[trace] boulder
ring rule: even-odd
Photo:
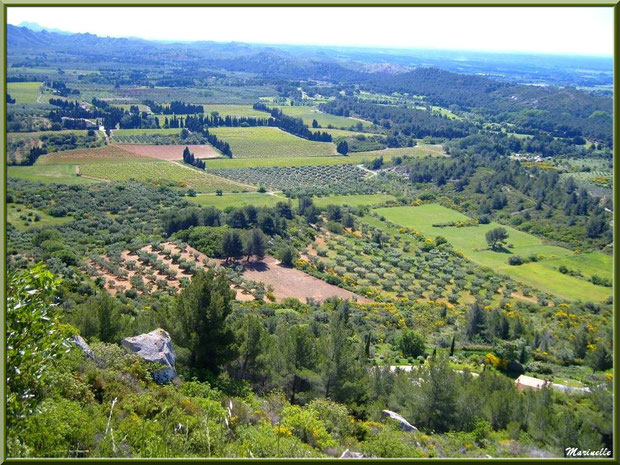
[[[352,458],[356,459],[369,458],[369,457],[359,452],[352,452],[348,449],[346,449],[339,458]]]
[[[95,357],[93,352],[89,346],[83,338],[79,335],[74,335],[71,340],[71,342],[80,348],[86,356],[87,357],[95,361],[96,361],[96,357]]]
[[[164,367],[154,372],[153,377],[158,384],[162,384],[170,381],[176,377],[176,371],[175,366],[176,356],[169,333],[162,329],[158,329],[149,333],[143,334],[137,336],[125,338],[121,343],[122,346],[134,352],[146,361],[163,365]]]
[[[412,425],[405,419],[400,415],[395,412],[388,410],[382,410],[382,418],[389,418],[399,423],[403,431],[416,432],[419,430],[416,427]]]

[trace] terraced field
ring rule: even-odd
[[[531,286],[565,299],[583,299],[585,295],[588,299],[603,300],[612,294],[611,289],[595,285],[585,280],[564,274],[545,264],[546,261],[571,256],[572,251],[560,247],[544,244],[539,238],[503,225],[493,223],[467,227],[434,227],[433,224],[455,221],[466,221],[470,218],[456,211],[436,204],[429,204],[416,207],[378,208],[375,212],[396,224],[411,228],[429,237],[443,236],[473,262],[508,275]],[[486,232],[497,227],[504,227],[509,233],[508,248],[503,251],[493,251],[489,249],[485,237]],[[532,255],[538,256],[539,261],[517,266],[508,265],[507,261],[511,254],[526,258]],[[581,260],[588,261],[586,256]]]
[[[191,247],[183,246],[170,242],[159,245],[156,250],[147,245],[134,254],[124,251],[117,257],[94,257],[82,267],[93,279],[101,277],[105,282],[104,287],[112,295],[130,288],[135,275],[140,276],[138,294],[155,288],[175,293],[180,286],[180,280],[190,278],[198,269],[212,267],[222,267],[227,272],[231,272],[230,268],[223,266],[223,260],[208,257]],[[303,300],[309,298],[320,301],[330,297],[368,301],[351,292],[327,283],[296,269],[284,267],[273,257],[267,255],[261,262],[241,262],[242,270],[236,284],[231,286],[236,292],[236,298],[241,301],[254,300],[256,290],[261,289],[260,294],[264,296],[266,288],[271,289],[277,301],[289,298],[297,298]]]
[[[335,147],[332,143],[310,141],[297,137],[273,127],[251,127],[245,128],[221,127],[211,129],[210,132],[214,134],[220,139],[230,144],[234,157],[239,158],[290,158],[323,157],[337,154]]]

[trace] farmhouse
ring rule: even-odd
[[[520,375],[515,381],[515,385],[517,389],[532,389],[537,390],[541,389],[549,384],[548,381],[524,375]]]

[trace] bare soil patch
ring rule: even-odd
[[[369,300],[361,297],[349,291],[327,283],[319,279],[309,275],[299,270],[282,266],[274,257],[268,256],[261,262],[244,264],[244,278],[262,282],[267,285],[273,286],[276,299],[279,301],[286,298],[296,298],[303,300],[307,298],[311,298],[317,301],[322,301],[331,297],[336,297],[344,299],[356,299],[361,302],[369,302]]]
[[[144,145],[133,144],[129,145],[116,145],[120,148],[138,156],[150,157],[168,161],[183,160],[183,150],[187,147],[197,157],[202,159],[217,158],[221,156],[212,146],[208,145]]]
[[[183,260],[189,263],[195,263],[196,269],[207,269],[206,263],[222,267],[240,265],[244,268],[240,276],[246,281],[261,283],[267,288],[272,290],[277,302],[287,298],[296,298],[304,302],[308,298],[319,302],[331,297],[357,300],[362,303],[371,301],[349,291],[327,283],[296,269],[282,266],[273,256],[267,256],[260,262],[242,260],[238,262],[228,264],[222,259],[210,258],[189,246],[182,250],[175,244],[171,242],[162,243],[163,250],[155,251],[149,246],[142,247],[145,252],[157,254],[159,260],[163,261],[170,269],[177,272],[177,277],[172,279],[160,272],[151,265],[146,265],[140,261],[138,255],[125,251],[121,254],[122,264],[120,268],[127,273],[127,278],[120,278],[94,262],[89,262],[105,279],[105,288],[110,294],[114,295],[120,290],[131,288],[131,277],[136,273],[140,273],[145,283],[149,283],[153,289],[157,288],[156,281],[165,280],[170,291],[177,292],[180,286],[180,278],[191,278],[191,273],[181,268],[178,262],[173,264],[171,256],[180,254],[179,262]],[[235,290],[237,300],[244,301],[254,300],[254,296],[246,289],[231,284],[231,288]],[[128,265],[129,261],[134,261],[133,270],[129,270]],[[148,275],[154,276],[149,281]]]

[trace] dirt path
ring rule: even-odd
[[[367,168],[362,164],[357,164],[356,167],[370,174],[370,177],[377,176],[378,173]]]

